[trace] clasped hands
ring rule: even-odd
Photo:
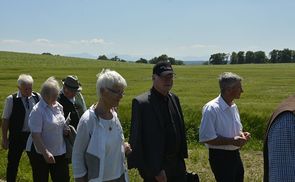
[[[234,138],[233,145],[236,146],[241,147],[245,144],[246,144],[249,139],[251,138],[251,134],[248,132],[240,132],[242,133],[238,136],[235,136]]]

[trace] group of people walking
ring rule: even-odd
[[[33,173],[33,181],[48,181],[49,172],[53,181],[69,181],[69,174],[68,161],[65,157],[66,149],[64,137],[69,131],[65,124],[65,116],[70,113],[70,124],[77,128],[80,117],[86,110],[86,105],[83,96],[79,92],[81,89],[78,80],[75,76],[67,76],[63,81],[63,86],[60,90],[59,82],[53,77],[49,78],[42,84],[40,94],[32,91],[33,85],[33,79],[31,75],[21,74],[17,80],[18,88],[17,92],[7,97],[3,113],[2,134],[2,148],[8,149],[8,159],[6,177],[6,181],[16,181],[17,172],[20,159],[25,149],[29,158]]]
[[[131,123],[129,141],[125,141],[121,124],[117,112],[120,101],[124,95],[124,91],[127,86],[127,82],[118,72],[104,68],[101,73],[97,75],[96,90],[97,99],[88,110],[81,92],[82,88],[77,77],[70,75],[62,80],[62,89],[60,89],[58,81],[53,77],[48,78],[42,85],[40,94],[32,91],[33,85],[33,78],[29,75],[21,74],[18,79],[18,92],[7,97],[3,113],[2,132],[2,147],[8,150],[8,158],[6,178],[8,182],[15,182],[22,152],[26,149],[32,169],[34,182],[47,182],[50,175],[53,182],[66,182],[70,180],[69,171],[69,163],[72,162],[73,176],[77,182],[91,181],[96,182],[128,182],[128,169],[136,168],[145,182],[185,182],[189,180],[184,159],[188,157],[185,123],[179,98],[171,92],[175,72],[169,62],[160,62],[154,65],[152,72],[152,89],[136,97],[132,101]],[[233,100],[239,99],[242,92],[242,78],[235,73],[225,72],[219,76],[220,95],[205,105],[203,109],[199,133],[200,142],[205,144],[209,150],[209,162],[216,181],[221,182],[239,182],[244,180],[244,170],[239,151],[241,147],[247,143],[250,138],[250,133],[243,130],[237,106]],[[65,138],[72,134],[68,124],[74,127],[75,137],[71,161],[66,156],[66,145]],[[128,165],[125,165],[125,158],[127,158]],[[273,158],[268,158],[270,165]]]

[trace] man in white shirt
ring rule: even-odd
[[[241,94],[243,91],[241,83],[242,79],[240,76],[230,72],[225,72],[219,76],[220,95],[216,98],[209,102],[204,106],[199,134],[199,139],[201,143],[205,143],[206,147],[209,148],[209,160],[211,168],[217,182],[242,182],[244,177],[244,170],[242,161],[240,157],[239,149],[250,139],[250,133],[246,132],[243,132],[238,109],[236,104],[234,103],[234,99],[239,99]]]
[[[6,98],[2,119],[2,149],[8,149],[8,162],[7,167],[6,178],[7,182],[15,182],[17,174],[19,163],[21,157],[26,145],[27,139],[29,135],[28,118],[31,111],[34,105],[38,102],[40,97],[38,93],[32,92],[33,78],[29,75],[21,74],[17,80],[18,88],[18,92],[10,95]]]

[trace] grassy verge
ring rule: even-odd
[[[204,146],[200,145],[191,145],[189,151],[189,159],[186,160],[186,164],[189,171],[197,172],[199,174],[201,181],[207,182],[211,182],[215,181],[213,174],[211,171],[208,160],[208,150]],[[245,182],[253,182],[257,181],[261,182],[263,178],[263,157],[261,151],[257,151],[245,149],[241,149],[241,154],[244,165],[245,171]],[[16,181],[23,182],[28,182],[32,181],[31,173],[31,169],[26,155],[23,155],[20,166],[18,176],[18,180]],[[6,159],[6,153],[2,150],[0,153],[0,179],[4,179],[5,175]],[[130,182],[141,182],[142,180],[140,176],[136,170],[132,169],[133,170],[129,170]],[[70,181],[74,181],[72,177]]]

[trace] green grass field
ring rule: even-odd
[[[244,92],[239,100],[236,100],[240,113],[242,122],[245,130],[252,133],[252,140],[242,151],[246,173],[246,181],[262,181],[262,141],[267,120],[278,103],[283,99],[295,92],[295,64],[251,64],[249,65],[221,65],[217,66],[209,65],[187,66],[174,66],[176,76],[172,91],[178,95],[180,99],[184,114],[190,148],[190,157],[188,161],[187,160],[189,169],[199,172],[203,181],[213,181],[212,174],[208,165],[207,149],[197,143],[198,137],[198,128],[200,123],[202,106],[210,100],[216,97],[219,93],[218,83],[217,79],[219,74],[226,71],[235,72],[244,78],[243,83],[242,81]],[[34,90],[39,92],[41,84],[50,76],[54,76],[59,80],[70,74],[77,75],[82,84],[83,89],[82,92],[85,98],[87,106],[89,106],[97,101],[95,92],[96,74],[100,72],[103,68],[109,68],[118,71],[127,81],[128,86],[125,91],[125,95],[120,104],[119,111],[119,116],[123,126],[126,138],[128,138],[130,124],[131,104],[132,98],[141,93],[151,88],[151,75],[153,65],[145,64],[110,62],[86,59],[72,58],[57,56],[35,55],[31,54],[4,52],[0,52],[0,99],[2,103],[8,95],[17,90],[16,83],[19,74],[24,73],[28,73],[32,75],[34,79]],[[31,175],[28,162],[25,156],[21,168],[20,181],[30,181]],[[0,178],[5,177],[6,152],[0,149]],[[138,181],[139,177],[136,172],[130,171],[131,177],[131,181]],[[3,104],[0,104],[0,111],[3,112]]]

